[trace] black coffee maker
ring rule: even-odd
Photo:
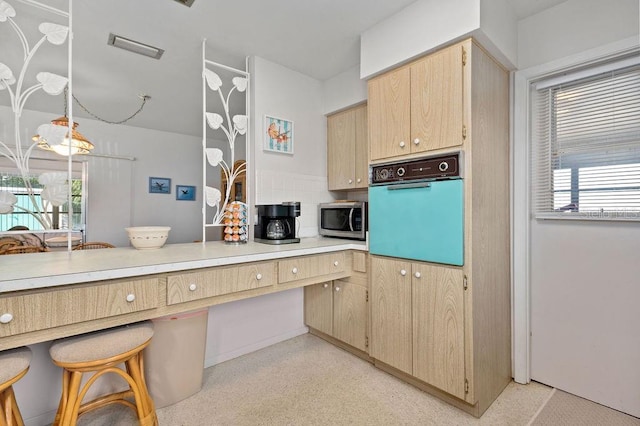
[[[254,228],[254,240],[258,242],[270,244],[280,244],[297,243],[301,241],[296,236],[296,217],[300,216],[300,202],[286,202],[281,204],[257,205],[257,221]]]

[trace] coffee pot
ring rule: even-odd
[[[286,236],[285,227],[285,222],[280,219],[273,219],[267,224],[266,231],[266,238],[275,240],[278,239],[282,239]]]

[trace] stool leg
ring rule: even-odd
[[[0,403],[4,414],[0,417],[0,426],[24,426],[20,411],[16,401],[12,386],[11,386],[0,392]]]
[[[78,400],[78,394],[83,373],[79,372],[69,372],[65,369],[63,374],[68,375],[67,379],[63,377],[63,388],[66,384],[67,389],[66,394],[66,399],[63,392],[63,397],[61,400],[59,409],[60,415],[60,422],[55,424],[62,426],[75,426],[77,421],[78,412],[79,406],[81,401]]]
[[[149,395],[144,378],[142,366],[142,353],[138,352],[135,356],[126,361],[126,367],[129,374],[135,383],[138,390],[133,389],[136,400],[138,417],[141,426],[153,425],[157,425],[157,419],[153,402]]]

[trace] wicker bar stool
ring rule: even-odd
[[[158,425],[154,404],[148,392],[144,376],[142,351],[150,342],[153,335],[153,325],[149,320],[141,323],[134,324],[58,340],[53,343],[50,349],[50,355],[54,363],[63,368],[63,383],[62,394],[54,425],[71,426],[75,425],[79,416],[87,412],[109,404],[118,403],[129,407],[134,410],[141,426]],[[105,373],[114,373],[123,378],[129,384],[129,389],[99,397],[90,401],[82,402],[90,386]],[[84,373],[92,373],[85,385],[80,387]],[[119,367],[121,363],[125,363],[126,371]]]
[[[15,397],[13,390],[13,385],[25,375],[29,369],[31,357],[31,350],[26,346],[21,348],[7,350],[0,353],[0,414],[0,425],[15,426],[23,426],[24,424]]]

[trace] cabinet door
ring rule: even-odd
[[[430,55],[414,63],[411,68],[411,153],[419,152],[461,145],[463,141],[463,84],[462,45],[456,45]]]
[[[413,265],[412,289],[413,305],[413,375],[418,378],[461,399],[465,398],[464,385],[465,376],[464,343],[464,302],[463,273],[461,268],[437,266],[429,264],[417,264]]]
[[[368,188],[368,157],[369,153],[368,132],[367,105],[363,105],[355,109],[355,188]]]
[[[371,264],[371,330],[370,355],[375,358],[404,372],[412,374],[412,335],[411,330],[412,324],[411,309],[411,263],[406,261],[375,257],[371,257]]]
[[[327,117],[327,168],[328,186],[329,190],[342,190],[355,188],[355,141],[356,137],[355,116],[355,110],[348,110]]]
[[[333,332],[332,324],[333,320],[333,301],[332,286],[331,281],[319,284],[312,285],[304,287],[304,317],[306,325],[331,336]]]
[[[410,82],[410,70],[407,66],[372,79],[368,84],[368,113],[370,152],[371,160],[384,159],[410,153]]]
[[[367,310],[367,306],[366,297],[367,289],[360,285],[339,280],[335,280],[333,286],[333,337],[366,352]]]

